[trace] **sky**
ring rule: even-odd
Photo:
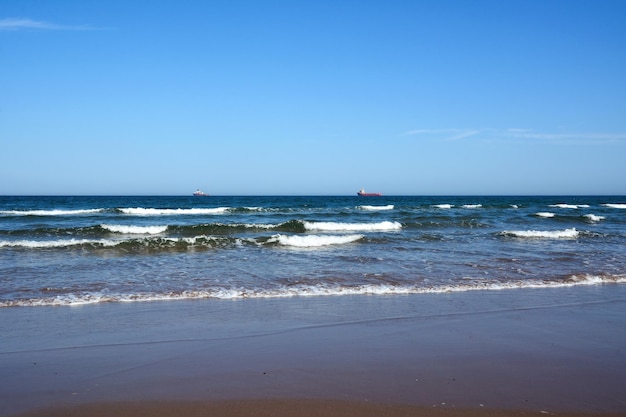
[[[0,195],[187,195],[199,188],[212,195],[354,195],[360,188],[389,195],[540,195],[603,194],[626,195],[626,1],[528,0],[416,0],[354,1],[350,0],[70,1],[0,0]]]

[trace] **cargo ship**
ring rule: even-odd
[[[193,191],[193,196],[207,196],[210,195],[205,193],[199,189],[197,189],[194,193]]]
[[[357,193],[358,196],[369,197],[378,196],[382,196],[382,194],[380,193],[369,193],[364,191],[366,190],[362,189]]]

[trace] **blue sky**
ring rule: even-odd
[[[0,7],[0,194],[130,194],[187,195],[197,188],[214,195],[352,195],[361,187],[389,195],[494,194],[626,194],[626,1],[478,1],[262,1],[105,1],[101,2],[2,0]]]

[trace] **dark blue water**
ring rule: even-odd
[[[626,197],[344,197],[124,197],[0,197],[0,307],[211,298],[365,295],[484,290],[491,291],[583,285],[614,285],[626,282]]]

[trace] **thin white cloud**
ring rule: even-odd
[[[519,138],[539,139],[546,140],[568,140],[572,139],[591,140],[622,140],[626,139],[626,133],[607,133],[589,132],[567,133],[553,133],[537,132],[530,130],[520,131],[508,132],[508,135]]]
[[[69,25],[61,25],[53,23],[23,18],[5,18],[0,20],[0,31],[38,30],[98,30],[98,28],[84,25],[75,26]]]
[[[457,140],[477,135],[481,133],[481,129],[468,129],[449,128],[445,129],[418,129],[409,131],[404,133],[403,136],[414,135],[418,135],[435,136],[439,138],[443,138],[445,140]]]
[[[473,136],[479,135],[481,132],[481,130],[473,130],[470,129],[459,132],[458,134],[448,137],[447,140],[458,140]]]
[[[515,128],[501,129],[486,128],[476,129],[442,128],[444,129],[417,129],[406,132],[401,136],[420,136],[449,141],[458,140],[470,137],[474,137],[492,140],[496,139],[538,140],[546,142],[575,143],[611,143],[626,140],[626,133],[577,132],[559,133],[541,132],[530,129]]]

